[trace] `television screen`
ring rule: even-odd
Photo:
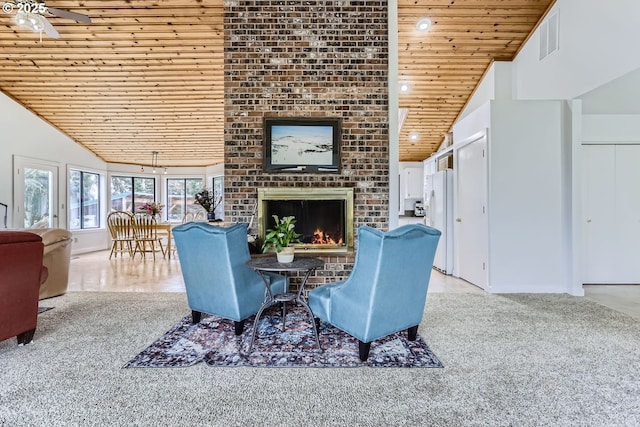
[[[339,119],[319,119],[299,118],[277,119],[265,118],[264,129],[264,169],[268,171],[299,171],[303,172],[332,171],[337,171],[339,167],[340,128]]]

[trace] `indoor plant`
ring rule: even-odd
[[[145,213],[151,216],[159,216],[164,206],[163,204],[152,202],[146,202],[138,208],[138,212]]]
[[[276,215],[272,215],[276,226],[272,229],[267,229],[262,248],[263,252],[266,252],[271,249],[275,249],[278,261],[282,263],[292,262],[294,258],[294,247],[289,244],[299,242],[299,234],[295,232],[295,217],[291,216],[283,217],[281,219]]]
[[[220,195],[216,198],[214,191],[211,189],[204,189],[199,192],[195,194],[195,199],[194,203],[202,206],[207,212],[208,220],[215,220],[215,210],[222,201],[222,196]]]

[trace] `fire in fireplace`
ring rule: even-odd
[[[296,245],[297,248],[318,251],[346,252],[353,249],[353,190],[349,188],[328,189],[324,188],[279,188],[275,189],[258,189],[258,213],[259,237],[264,237],[266,230],[274,226],[273,214],[279,217],[292,216],[296,217],[296,230],[300,235],[301,243]]]
[[[321,229],[320,228],[316,228],[313,233],[311,241],[312,244],[321,244],[340,245],[344,244],[344,238],[342,234],[337,241],[332,237]]]

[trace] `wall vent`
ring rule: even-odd
[[[547,19],[543,21],[539,28],[540,38],[540,60],[541,60],[559,49],[559,19],[558,12],[556,12]]]

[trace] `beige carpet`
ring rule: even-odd
[[[640,322],[581,298],[559,295],[433,294],[428,297],[426,312],[419,332],[445,365],[444,369],[398,369],[214,368],[201,364],[186,368],[158,369],[121,369],[124,364],[188,313],[184,294],[100,293],[72,293],[46,301],[55,308],[40,315],[34,344],[18,348],[14,339],[0,342],[0,426],[34,426],[143,425],[147,426],[200,425],[413,425],[462,426],[625,426],[640,425]]]

